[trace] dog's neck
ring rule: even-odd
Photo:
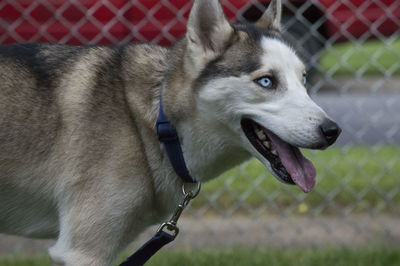
[[[232,145],[231,141],[232,141],[229,130],[220,125],[215,124],[215,122],[210,121],[203,117],[195,116],[191,119],[180,122],[177,126],[177,130],[180,138],[185,159],[188,168],[193,178],[202,182],[207,181],[216,177],[228,170],[239,164],[250,157],[250,155],[238,146]]]
[[[150,47],[146,45],[141,45],[128,47],[127,55],[125,61],[128,68],[138,64],[139,60],[143,69],[149,69],[154,74],[150,76],[145,74],[138,76],[130,76],[126,74],[127,94],[129,105],[133,113],[142,118],[141,122],[146,124],[140,129],[144,141],[155,140],[154,145],[159,146],[154,127],[158,116],[160,95],[163,81],[166,77],[168,64],[174,70],[172,74],[177,76],[173,78],[175,82],[167,87],[163,94],[164,110],[168,117],[176,128],[180,139],[185,160],[189,171],[195,180],[204,181],[214,178],[248,158],[249,154],[245,152],[236,145],[232,145],[232,137],[229,130],[209,119],[209,116],[195,106],[194,98],[192,92],[190,78],[185,78],[182,59],[185,49],[180,41],[174,47],[167,49],[156,46],[152,47],[153,56],[140,57]],[[134,85],[137,84],[145,84],[149,89],[145,90]],[[155,174],[162,176],[160,183],[164,183],[166,173]],[[152,58],[160,58],[163,60],[156,60]],[[148,131],[155,131],[150,135]],[[159,152],[165,152],[162,148]],[[143,81],[137,79],[142,77]]]

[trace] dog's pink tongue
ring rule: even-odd
[[[291,145],[287,143],[282,140],[277,136],[273,134],[268,134],[272,141],[272,145],[276,150],[280,158],[282,163],[292,178],[293,181],[306,193],[310,192],[315,185],[316,181],[316,170],[314,166],[311,161],[304,157],[298,148]]]

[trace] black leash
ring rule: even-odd
[[[179,204],[174,214],[169,221],[160,225],[155,235],[138,250],[121,264],[119,266],[139,266],[143,265],[161,248],[175,239],[179,232],[179,228],[177,226],[177,222],[183,211],[190,201],[198,195],[201,185],[191,177],[185,163],[178,135],[174,126],[170,122],[164,112],[161,98],[160,96],[159,116],[156,125],[159,141],[163,143],[170,161],[176,173],[183,181],[185,183],[197,184],[197,187],[193,190],[187,192],[183,183],[182,189],[184,197],[183,203]]]
[[[175,239],[175,236],[169,234],[165,232],[159,232],[161,233],[157,233],[138,250],[121,264],[119,265],[122,266],[139,266],[143,265],[160,249],[165,245],[171,242]]]

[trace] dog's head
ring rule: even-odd
[[[305,192],[310,191],[315,184],[316,171],[312,163],[301,154],[299,148],[323,149],[334,143],[340,133],[340,128],[328,117],[324,111],[311,100],[306,91],[306,74],[305,66],[293,50],[282,40],[280,30],[281,0],[273,0],[265,13],[257,23],[232,25],[228,22],[218,0],[196,0],[193,5],[189,19],[185,41],[184,71],[191,77],[190,85],[198,112],[205,119],[214,121],[219,129],[224,128],[224,136],[260,160],[282,182],[296,184]]]

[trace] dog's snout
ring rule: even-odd
[[[333,144],[336,140],[342,131],[340,127],[334,122],[332,120],[326,119],[320,126],[320,130],[325,139],[329,145]]]

